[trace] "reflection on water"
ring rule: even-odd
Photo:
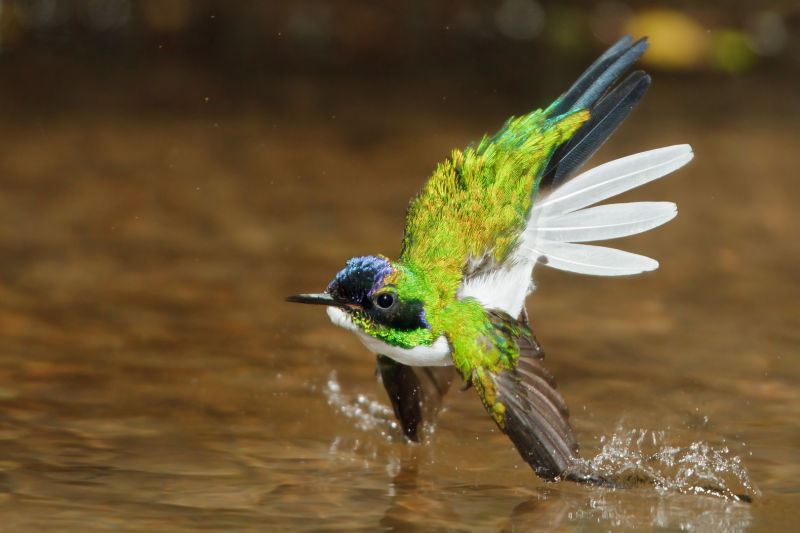
[[[542,501],[553,497],[547,491],[517,506],[510,520],[525,530],[525,524],[543,518],[553,524],[569,521],[579,527],[631,530],[640,530],[649,528],[688,531],[715,531],[738,532],[747,530],[752,520],[749,505],[732,503],[727,501],[698,501],[686,496],[676,496],[672,494],[638,494],[634,497],[638,503],[634,508],[632,498],[623,491],[602,490],[582,497],[570,497],[556,504],[542,505]],[[641,512],[642,504],[647,504],[647,512]],[[542,518],[542,509],[546,512]]]

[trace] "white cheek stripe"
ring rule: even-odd
[[[401,363],[412,366],[452,366],[453,362],[450,356],[450,347],[446,338],[443,334],[432,344],[428,346],[421,345],[410,349],[390,345],[365,333],[351,320],[349,315],[337,307],[327,307],[327,313],[333,324],[354,332],[361,342],[373,353],[385,355]]]

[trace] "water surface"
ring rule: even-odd
[[[349,256],[367,253],[398,254],[405,206],[439,158],[539,102],[506,102],[501,95],[459,91],[444,83],[400,87],[358,80],[329,87],[300,79],[284,85],[263,101],[156,112],[136,101],[17,110],[4,121],[0,162],[0,511],[4,530],[377,530],[607,530],[786,531],[795,527],[800,494],[800,365],[797,361],[800,242],[797,238],[796,122],[773,102],[790,100],[794,89],[776,84],[759,100],[749,96],[766,88],[759,80],[743,80],[718,95],[719,81],[663,80],[596,161],[673,143],[691,142],[698,157],[689,167],[624,198],[677,201],[681,213],[673,223],[618,246],[660,259],[660,270],[636,278],[598,279],[536,269],[537,292],[528,301],[533,326],[568,404],[583,456],[607,468],[657,480],[655,484],[621,491],[541,482],[489,420],[473,391],[451,391],[435,428],[421,445],[404,443],[374,372],[374,358],[348,333],[332,326],[320,309],[283,303],[287,294],[321,290]],[[202,78],[182,84],[197,102],[214,84]],[[714,496],[697,489],[715,484],[725,489]],[[737,501],[733,494],[749,494],[753,503]]]

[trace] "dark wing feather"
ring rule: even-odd
[[[454,367],[413,367],[403,364],[383,355],[377,355],[378,368],[385,388],[392,404],[395,415],[400,423],[406,437],[418,443],[423,423],[432,420],[453,380],[456,374]]]
[[[543,366],[544,352],[527,327],[509,328],[515,320],[501,312],[492,311],[492,320],[508,334],[512,329],[522,333],[514,337],[519,350],[516,368],[503,370],[499,372],[487,372],[485,368],[479,375],[488,376],[492,384],[475,383],[476,388],[490,414],[497,413],[495,407],[498,403],[503,405],[502,418],[496,421],[501,430],[511,439],[520,454],[539,476],[547,480],[564,479],[590,484],[606,484],[605,480],[589,471],[587,466],[579,460],[578,445],[568,421],[569,411],[563,398],[556,389],[555,379]]]
[[[627,36],[619,41],[596,60],[548,112],[549,117],[581,109],[589,109],[591,118],[574,133],[572,137],[555,151],[543,173],[539,188],[544,189],[554,187],[574,176],[582,166],[602,145],[613,133],[642,97],[650,85],[650,78],[643,72],[637,72],[628,77],[615,90],[609,91],[626,70],[644,53],[648,46],[645,37],[631,44],[632,38]]]
[[[554,479],[570,468],[578,457],[578,446],[568,422],[569,412],[563,399],[556,389],[554,379],[541,364],[542,352],[537,350],[534,357],[521,353],[517,368],[513,370],[505,370],[492,376],[496,388],[497,402],[502,403],[505,407],[502,429],[508,435],[521,455],[531,466],[539,476],[550,480]]]

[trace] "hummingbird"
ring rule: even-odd
[[[509,439],[538,476],[548,481],[566,480],[595,485],[608,483],[579,459],[578,446],[568,421],[569,411],[552,375],[543,366],[544,353],[530,329],[524,300],[535,289],[531,276],[537,264],[574,273],[601,276],[627,276],[657,269],[657,260],[604,246],[583,244],[633,235],[660,226],[677,215],[677,206],[670,202],[645,202],[596,204],[673,172],[691,160],[694,152],[687,143],[644,151],[578,173],[642,98],[652,81],[649,75],[638,69],[619,81],[649,46],[645,37],[636,41],[626,35],[602,54],[565,93],[544,109],[508,119],[498,132],[451,154],[437,166],[419,194],[409,203],[400,256],[396,261],[379,254],[350,258],[322,293],[288,296],[290,302],[324,305],[332,323],[353,332],[376,357],[379,372],[405,436],[418,442],[426,391],[444,394],[450,384],[446,366],[477,392],[490,418]]]

